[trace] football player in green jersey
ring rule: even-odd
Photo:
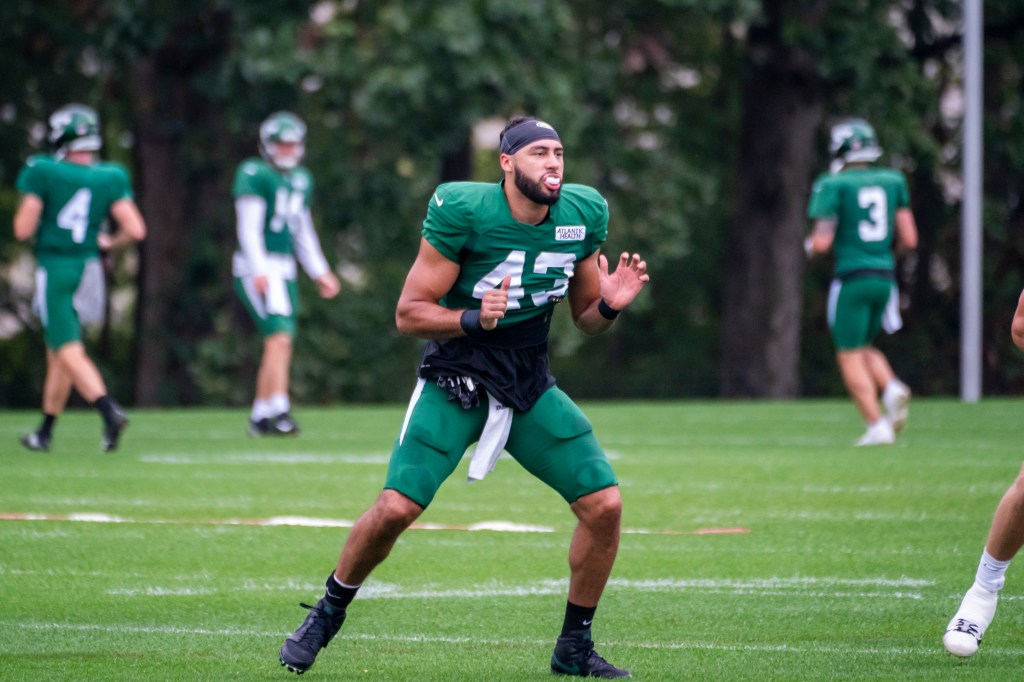
[[[42,322],[47,353],[47,369],[43,398],[43,421],[38,429],[22,437],[20,442],[30,450],[47,451],[50,447],[54,423],[64,409],[73,387],[101,412],[104,422],[101,449],[106,452],[114,451],[128,420],[120,406],[107,393],[105,382],[82,344],[81,325],[101,320],[105,295],[100,253],[145,238],[145,224],[133,199],[127,172],[120,164],[98,161],[97,153],[101,147],[98,118],[92,109],[75,103],[58,109],[49,119],[49,138],[55,149],[53,156],[39,155],[31,157],[18,176],[17,185],[22,197],[14,219],[14,234],[18,240],[34,240],[34,251],[37,261],[34,307]],[[120,228],[113,236],[100,232],[109,214]]]
[[[1024,466],[1015,481],[1005,492],[996,509],[976,572],[974,581],[963,597],[957,611],[949,623],[943,636],[943,642],[948,653],[967,658],[977,652],[981,641],[993,619],[997,609],[999,593],[1005,585],[1006,572],[1011,562],[1024,544]],[[1017,305],[1011,324],[1011,337],[1017,347],[1024,351],[1024,291],[1019,296]]]
[[[310,210],[313,187],[312,175],[301,165],[307,126],[291,112],[276,112],[260,124],[259,147],[262,158],[245,159],[237,169],[233,188],[237,220],[238,248],[233,257],[234,286],[263,337],[263,349],[248,432],[252,436],[298,434],[298,426],[290,414],[289,374],[299,301],[296,280],[296,256],[306,272],[316,282],[321,297],[333,298],[340,292],[340,282],[331,270],[321,248],[313,223]]]
[[[563,626],[550,662],[553,673],[604,678],[628,677],[630,673],[609,663],[594,651],[590,627],[617,553],[622,505],[617,479],[584,414],[556,384],[549,371],[547,341],[552,311],[566,297],[575,326],[590,336],[607,330],[650,280],[639,254],[622,253],[613,272],[600,249],[607,235],[608,206],[597,190],[563,182],[563,148],[557,133],[548,123],[525,117],[510,120],[500,138],[501,183],[450,183],[439,186],[429,200],[419,252],[409,272],[397,305],[396,322],[400,332],[428,340],[414,393],[394,447],[383,492],[355,524],[344,545],[324,596],[311,610],[303,624],[280,648],[281,664],[303,673],[338,631],[359,586],[387,556],[402,532],[420,516],[472,443],[477,443],[469,465],[469,480],[480,480],[492,469],[503,448],[527,470],[561,495],[579,520],[569,550],[570,582]]]
[[[905,176],[897,170],[871,165],[882,155],[872,126],[860,119],[849,119],[832,127],[830,150],[834,156],[833,171],[820,177],[815,181],[807,212],[815,225],[804,246],[809,258],[833,249],[835,257],[835,272],[829,295],[828,319],[844,384],[868,428],[856,445],[892,444],[907,420],[910,389],[897,378],[884,354],[870,344],[882,328],[891,334],[902,326],[896,285],[894,253],[901,254],[916,248],[918,238]],[[879,394],[887,412],[883,416],[879,403]]]

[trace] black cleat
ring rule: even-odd
[[[29,450],[39,452],[49,452],[51,440],[49,436],[43,436],[38,432],[34,431],[21,437],[19,441],[23,446]]]
[[[274,436],[290,436],[299,434],[299,427],[289,413],[283,413],[271,418],[263,418],[259,420],[250,420],[247,430],[248,434],[253,437]]]
[[[314,607],[304,603],[299,604],[310,611],[302,625],[283,643],[279,655],[281,665],[298,674],[302,674],[312,666],[320,650],[326,647],[339,630],[345,620],[346,612],[330,605],[325,598],[321,598]]]
[[[275,430],[278,435],[298,435],[299,431],[299,427],[297,423],[287,411],[273,418],[272,422]]]
[[[608,679],[619,678],[630,678],[632,674],[627,670],[619,668],[609,663],[595,651],[593,641],[588,638],[580,637],[558,637],[551,661],[551,672],[555,674]]]
[[[107,453],[115,451],[118,446],[119,440],[129,421],[126,415],[119,405],[114,404],[111,421],[105,423],[103,435],[101,442],[101,450]]]
[[[247,430],[248,435],[254,437],[260,437],[270,435],[272,427],[270,419],[266,418],[263,418],[259,420],[250,420]]]

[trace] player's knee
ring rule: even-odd
[[[88,361],[88,357],[85,351],[84,346],[80,341],[71,341],[62,345],[54,351],[54,357],[65,370],[72,371],[78,366]]]
[[[1024,504],[1024,465],[1022,465],[1021,471],[1011,486],[1010,491],[1012,494],[1016,495],[1019,500]]]
[[[599,491],[583,496],[573,505],[582,520],[586,523],[594,525],[614,526],[620,523],[622,511],[622,501],[618,486],[612,486]]]
[[[265,338],[265,344],[268,348],[272,348],[276,350],[289,350],[292,345],[292,341],[291,336],[286,333],[279,332],[270,335]]]
[[[402,531],[410,525],[419,517],[423,510],[421,506],[408,497],[394,490],[384,490],[375,504],[377,518],[382,526],[392,531]]]

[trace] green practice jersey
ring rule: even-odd
[[[112,205],[122,199],[132,199],[128,172],[118,163],[102,162],[86,165],[58,160],[48,155],[38,155],[30,158],[19,174],[15,185],[21,193],[35,195],[42,200],[43,208],[35,239],[34,250],[37,256],[57,255],[90,257],[98,254],[97,237]]]
[[[597,191],[587,186],[572,184],[563,185],[560,198],[550,209],[548,217],[538,225],[525,224],[513,219],[501,184],[459,182],[440,185],[431,198],[422,233],[424,238],[444,256],[460,265],[460,274],[441,304],[451,309],[479,309],[484,293],[500,285],[505,276],[511,275],[506,316],[498,322],[501,327],[517,324],[545,313],[565,297],[577,263],[592,255],[606,240],[609,215],[607,203]]]
[[[892,249],[897,209],[909,207],[909,193],[905,176],[901,172],[886,168],[854,168],[819,177],[814,184],[807,215],[812,219],[835,220],[836,230],[833,248],[835,255],[835,274],[839,276],[856,270],[871,269],[893,270],[895,263]]]
[[[313,187],[312,175],[302,166],[283,174],[261,159],[251,158],[241,162],[236,172],[233,189],[233,197],[257,196],[265,201],[267,209],[264,227],[265,248],[268,253],[293,254],[294,248],[289,228],[298,217],[311,206]]]

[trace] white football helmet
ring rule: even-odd
[[[259,137],[259,150],[262,157],[269,163],[282,170],[291,170],[300,164],[304,156],[305,151],[304,142],[306,134],[306,126],[300,118],[291,112],[281,111],[270,115],[260,126]],[[291,143],[296,145],[294,154],[282,154],[278,148],[279,143]]]

